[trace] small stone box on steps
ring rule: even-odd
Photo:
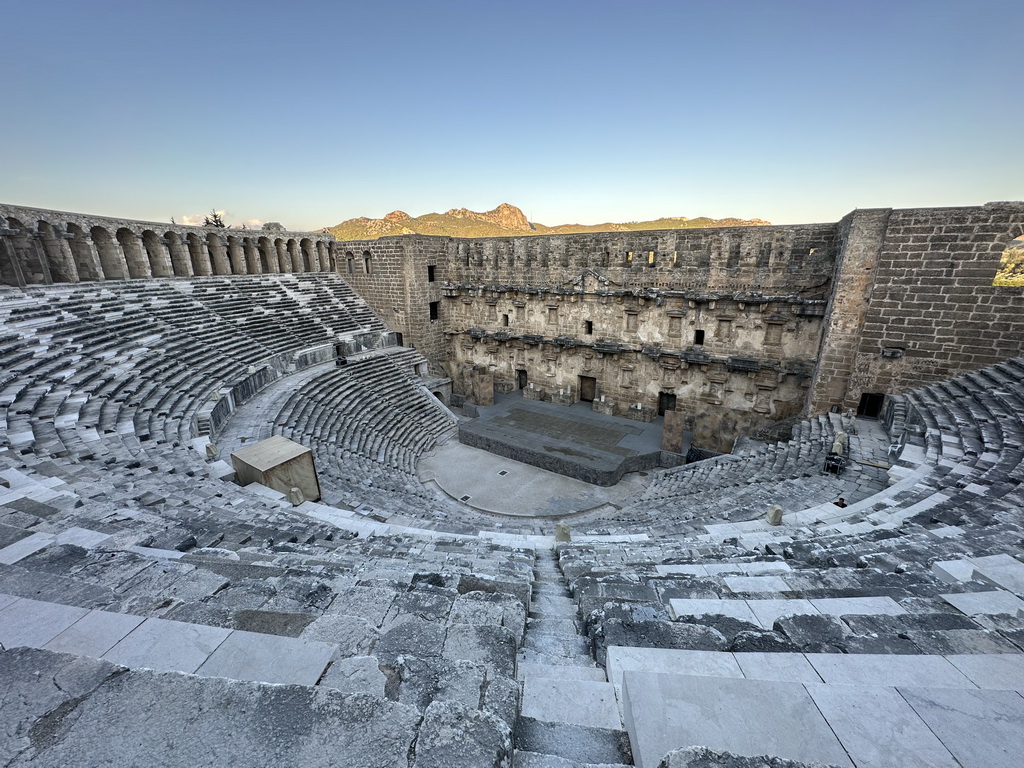
[[[265,440],[244,447],[232,452],[231,458],[238,482],[243,486],[252,483],[258,483],[288,495],[295,487],[301,491],[305,501],[319,501],[320,489],[311,449],[281,436],[273,436]]]

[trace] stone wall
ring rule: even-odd
[[[445,319],[441,315],[442,281],[449,238],[407,236],[368,241],[352,241],[337,244],[337,269],[344,279],[363,297],[378,316],[401,336],[402,345],[418,349],[430,363],[432,375],[444,375],[442,362],[448,359],[444,333]],[[430,318],[432,302],[439,313],[435,319]]]
[[[416,344],[452,378],[456,394],[481,397],[483,383],[508,392],[527,384],[527,396],[572,403],[593,385],[596,409],[640,419],[651,419],[662,406],[682,412],[698,447],[727,450],[736,436],[796,414],[857,407],[862,394],[895,392],[1024,353],[1024,288],[991,286],[1003,250],[1021,231],[1024,203],[995,203],[973,208],[856,210],[835,224],[474,239],[404,237],[357,244],[385,257],[400,245],[403,268],[382,284],[353,274],[349,279],[390,322],[389,307],[400,307],[405,344]],[[415,285],[430,264],[434,264],[435,283]],[[439,302],[439,321],[427,322],[429,302]]]
[[[272,227],[256,230],[189,226],[156,222],[146,222],[0,204],[0,283],[17,286],[97,280],[109,280],[323,271],[334,270],[334,237],[323,233],[291,232]]]
[[[1024,288],[992,285],[1004,249],[1024,231],[1024,203],[992,203],[977,207],[855,210],[838,223],[476,239],[408,236],[341,244],[325,233],[235,230],[134,221],[0,204],[0,282],[12,285],[167,277],[337,270],[390,326],[430,361],[432,376],[451,376],[455,395],[486,400],[492,392],[527,387],[525,395],[565,403],[594,396],[594,409],[646,420],[666,408],[681,412],[699,447],[726,451],[736,436],[800,413],[857,407],[862,395],[897,392],[1024,353]]]
[[[863,393],[894,393],[990,365],[1003,359],[1024,354],[1024,287],[992,286],[1003,252],[1012,240],[1024,233],[1024,203],[992,203],[978,207],[856,211],[841,224],[854,235],[843,248],[830,309],[834,320],[822,344],[821,363],[810,404],[813,411],[835,405],[856,409]]]

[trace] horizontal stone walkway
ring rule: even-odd
[[[65,605],[0,594],[0,645],[7,649],[22,646],[97,658],[130,668],[190,673],[202,676],[285,684],[315,685],[337,653],[337,644],[154,618],[149,618]]]
[[[921,655],[732,653],[613,647],[609,648],[607,670],[622,705],[637,767],[654,768],[668,750],[699,744],[740,754],[770,754],[796,760],[846,766],[899,766],[903,768],[1017,768],[1024,745],[1024,654]]]

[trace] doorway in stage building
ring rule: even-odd
[[[863,393],[858,406],[857,413],[857,417],[874,418],[878,418],[882,409],[884,398],[884,393]]]
[[[527,388],[528,378],[527,370],[523,369],[516,369],[516,388],[520,390]]]
[[[597,385],[597,381],[595,377],[583,376],[579,377],[579,385],[580,401],[588,402],[592,402],[596,399]]]
[[[676,407],[676,395],[671,393],[661,392],[659,394],[658,407],[658,415],[663,417],[666,411],[674,411]]]

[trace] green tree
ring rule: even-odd
[[[204,217],[204,226],[220,228],[228,228],[219,212],[214,209],[211,214]]]

